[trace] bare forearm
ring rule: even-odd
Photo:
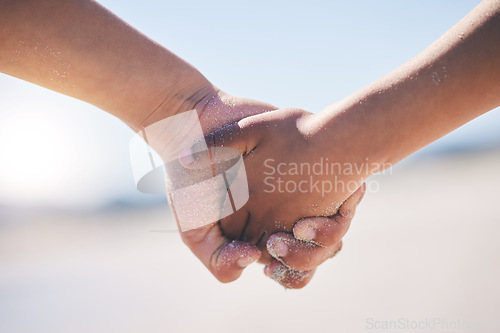
[[[353,154],[353,160],[370,161],[393,164],[478,116],[500,105],[500,1],[485,1],[465,18],[422,53],[390,74],[342,101],[329,107],[319,115],[319,122],[326,131],[317,135],[320,140],[328,141],[327,134],[343,137]]]
[[[186,102],[210,86],[208,82],[199,72],[167,50],[132,28],[94,1],[86,0],[0,0],[0,71],[16,77],[91,103],[119,117],[133,127],[140,127],[150,113],[159,107],[169,109],[161,114],[174,113],[183,107]]]

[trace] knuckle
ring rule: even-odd
[[[305,263],[301,262],[297,262],[295,263],[287,263],[287,266],[296,271],[305,271],[310,270],[315,267],[311,262],[307,262]]]

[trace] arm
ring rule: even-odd
[[[248,213],[248,230],[257,235],[263,235],[260,245],[264,258],[274,257],[281,263],[299,270],[309,270],[322,262],[307,259],[288,247],[289,240],[280,232],[292,228],[297,239],[309,240],[331,250],[336,250],[331,245],[342,238],[347,229],[342,214],[337,214],[338,205],[354,193],[368,176],[382,170],[474,118],[500,105],[500,1],[486,0],[464,19],[420,55],[380,80],[326,109],[318,115],[296,109],[275,111],[242,119],[236,124],[210,134],[206,141],[215,146],[232,147],[239,150],[245,157],[250,193],[257,193],[245,207]],[[302,216],[331,216],[335,214],[334,222],[328,221],[337,232],[331,232],[328,237],[322,238],[321,223],[308,221],[294,223]],[[185,161],[186,167],[193,168],[201,167],[211,162],[207,155],[193,162]],[[268,275],[280,277],[280,269],[274,261],[268,267]],[[221,222],[223,227],[234,224],[232,215]],[[313,164],[319,165],[318,171],[313,170]],[[275,162],[273,167],[269,167],[269,161]],[[288,189],[280,185],[291,184]]]
[[[96,2],[91,0],[0,0],[0,71],[13,76],[90,103],[114,115],[126,123],[136,131],[160,120],[188,110],[196,109],[203,118],[202,125],[204,130],[220,126],[250,114],[260,113],[275,108],[268,104],[230,96],[219,91],[193,67],[166,49],[135,30]],[[245,266],[260,258],[260,251],[251,244],[242,242],[232,243],[215,227],[209,232],[199,231],[186,243],[218,279],[226,281],[237,278]],[[226,257],[226,265],[217,266],[218,255]],[[217,116],[212,115],[214,109]]]
[[[0,0],[0,71],[19,78],[90,103],[120,118],[133,128],[138,130],[151,115],[148,121],[154,122],[154,113],[160,113],[163,118],[194,107],[197,102],[214,89],[208,81],[193,67],[166,49],[146,37],[128,25],[95,1],[65,0],[40,1],[36,0]]]
[[[193,67],[160,45],[154,42],[121,20],[96,2],[91,0],[0,0],[0,72],[22,79],[92,104],[116,116],[136,131],[160,120],[188,110],[197,109],[204,132],[252,115],[275,109],[272,105],[260,102],[228,95],[213,87],[210,82]],[[222,281],[234,281],[241,273],[243,268],[260,258],[260,252],[254,245],[242,242],[231,242],[215,224],[206,228],[181,235],[184,241],[218,279]],[[287,284],[297,285],[307,283],[308,279],[294,282],[286,278]],[[158,145],[157,150],[165,148]]]
[[[478,116],[500,105],[500,1],[488,0],[482,3],[456,25],[418,56],[386,76],[340,102],[325,109],[314,122],[315,141],[324,151],[335,152],[329,145],[332,136],[346,143],[348,151],[352,151],[351,156],[345,156],[352,162],[362,163],[367,159],[380,165],[392,165],[411,154]]]

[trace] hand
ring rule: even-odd
[[[293,289],[301,288],[308,284],[314,275],[316,267],[328,259],[333,258],[342,248],[342,238],[348,230],[356,209],[365,194],[366,187],[364,184],[358,190],[345,201],[339,209],[338,213],[330,217],[322,217],[302,219],[295,224],[293,228],[293,233],[275,233],[267,240],[267,247],[272,248],[279,240],[284,241],[287,247],[287,251],[283,251],[284,256],[276,255],[276,251],[272,251],[274,258],[264,267],[264,273],[271,278],[286,288]]]
[[[243,268],[260,259],[261,253],[255,245],[241,241],[235,241],[228,239],[215,223],[186,232],[182,232],[181,236],[184,242],[218,280],[222,282],[229,282],[235,280],[241,275]],[[199,100],[187,101],[184,110],[180,110],[179,113],[194,109],[198,111],[198,116],[204,133],[208,133],[216,129],[237,121],[243,118],[276,109],[276,107],[266,103],[229,95],[223,92],[207,88],[205,92],[197,93],[197,96],[202,96]],[[171,136],[161,136],[160,130],[157,135],[148,138],[151,145],[161,155],[173,145]],[[169,109],[164,112],[160,109],[146,118],[142,123],[149,123],[169,117]],[[185,126],[184,130],[189,132],[191,130]]]
[[[237,278],[246,266],[260,258],[261,252],[253,245],[233,237],[229,239],[216,223],[208,226],[180,234],[183,240],[212,273],[215,277],[224,282],[228,282]],[[252,100],[231,96],[221,92],[208,94],[192,107],[198,111],[201,124],[205,133],[241,119],[242,118],[276,109],[276,108],[268,104]],[[158,152],[169,147],[168,138],[162,137],[149,137],[149,141]],[[155,119],[161,119],[161,114],[152,114]]]
[[[364,179],[360,173],[342,174],[342,170],[334,174],[327,173],[323,174],[305,175],[291,170],[298,165],[310,166],[323,157],[311,143],[311,139],[308,135],[313,129],[313,115],[302,110],[292,109],[275,111],[250,117],[209,134],[204,140],[216,146],[234,147],[244,155],[249,185],[250,199],[244,208],[220,221],[220,231],[229,239],[243,239],[257,245],[262,252],[261,263],[271,263],[271,271],[275,269],[277,264],[272,264],[272,255],[284,261],[282,254],[284,240],[303,253],[317,253],[309,262],[301,263],[300,255],[288,255],[286,260],[290,266],[303,271],[310,269],[321,263],[327,257],[340,248],[339,241],[349,226],[342,218],[349,218],[348,209],[342,214],[335,216],[342,203],[361,186]],[[332,230],[336,238],[327,233],[314,236],[320,242],[329,241],[327,248],[313,247],[304,243],[294,243],[289,235],[275,235],[268,239],[271,234],[278,232],[291,232],[295,222],[305,216],[334,216],[338,222]],[[307,226],[315,226],[320,230],[333,226],[332,219],[322,218],[299,221],[295,230],[299,237],[307,238]],[[266,178],[271,172],[265,168],[273,161],[279,161],[283,167],[278,171],[280,184],[295,184],[295,191],[277,188],[278,184],[271,189],[271,182],[276,179]],[[211,162],[208,155],[194,156],[194,162],[183,161],[185,166],[193,169],[206,167]],[[328,189],[313,187],[309,190],[297,190],[298,186],[308,187],[308,182],[328,184]],[[342,143],[332,144],[337,147],[337,161],[347,162],[343,159]],[[335,184],[343,186],[335,189]]]

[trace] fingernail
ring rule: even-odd
[[[246,257],[248,256],[240,258],[237,261],[237,263],[240,267],[244,268],[248,266],[258,260],[258,258],[250,257]]]
[[[282,240],[278,240],[278,241],[274,243],[273,248],[276,255],[281,258],[284,257],[288,254],[289,249],[287,244]]]
[[[270,271],[270,266],[268,265],[264,267],[264,274],[269,277],[271,272]]]
[[[356,208],[359,205],[362,200],[364,196],[363,192],[359,197],[356,204]],[[365,187],[363,191],[365,192],[366,190],[366,185],[364,184],[361,186],[362,188]]]
[[[307,227],[299,228],[296,232],[296,237],[301,240],[306,241],[310,241],[314,240],[316,236],[316,232],[314,228],[311,226],[305,226]]]
[[[192,164],[193,162],[194,164],[194,159],[192,153],[191,148],[185,148],[180,154],[179,159],[181,163],[182,164],[187,166]]]

